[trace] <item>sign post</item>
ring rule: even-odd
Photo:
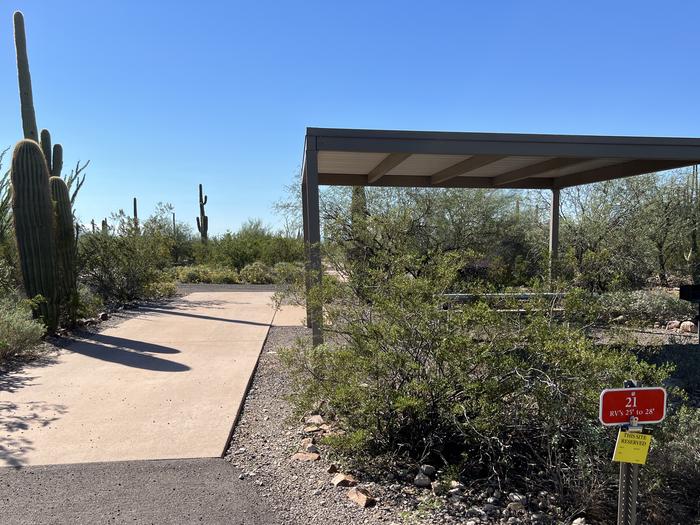
[[[651,434],[643,434],[642,423],[647,424],[659,423],[665,418],[666,404],[666,390],[660,387],[638,387],[635,381],[629,380],[624,382],[624,389],[605,389],[600,396],[600,404],[599,419],[604,426],[619,426],[619,430],[613,460],[620,462],[618,506],[617,525],[636,525],[636,503],[638,491],[638,482],[639,466],[645,464],[651,440]]]

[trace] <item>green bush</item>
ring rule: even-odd
[[[144,299],[163,299],[175,296],[177,292],[177,287],[174,282],[166,280],[159,280],[147,284],[144,289]]]
[[[44,326],[38,321],[33,319],[31,309],[28,302],[20,300],[14,295],[5,295],[0,298],[0,362],[6,359],[20,355],[30,350],[40,342],[45,330]]]
[[[185,283],[193,283],[236,284],[240,282],[239,276],[236,270],[230,268],[214,267],[203,265],[196,265],[192,266],[174,268],[175,278],[178,282]]]
[[[273,233],[259,221],[251,220],[242,226],[238,232],[228,232],[218,237],[210,239],[208,243],[195,246],[193,252],[195,260],[198,264],[203,264],[233,268],[240,270],[246,266],[255,262],[262,262],[268,265],[273,265],[279,262],[292,262],[304,260],[303,240],[287,237]]]
[[[500,314],[483,303],[445,307],[443,293],[453,286],[461,262],[455,258],[436,256],[415,277],[400,270],[412,261],[394,261],[394,272],[377,272],[373,263],[362,272],[372,285],[364,288],[361,299],[352,289],[351,281],[325,281],[323,291],[328,343],[313,349],[304,341],[282,354],[294,377],[294,400],[301,413],[321,405],[327,417],[335,420],[345,432],[330,439],[330,444],[354,455],[401,455],[415,462],[430,460],[456,466],[465,482],[489,479],[528,492],[546,490],[556,493],[566,511],[586,511],[589,516],[608,523],[612,511],[610,494],[616,482],[615,466],[610,460],[615,433],[601,426],[597,417],[600,390],[634,378],[648,385],[664,383],[670,369],[641,362],[625,348],[594,344],[582,331],[572,329],[537,310],[519,320]],[[700,457],[688,461],[697,467]],[[687,453],[688,446],[677,443]]]
[[[165,275],[163,271],[170,261],[169,245],[163,237],[156,235],[141,235],[130,233],[115,235],[99,233],[82,235],[79,244],[80,279],[85,284],[106,303],[115,303],[150,298],[154,284],[163,281]]]
[[[278,262],[272,269],[272,274],[275,283],[288,285],[300,282],[304,275],[304,270],[302,264],[297,264],[285,262]]]
[[[680,300],[675,293],[660,289],[656,290],[617,291],[600,294],[595,294],[580,288],[575,288],[568,291],[563,302],[566,318],[573,321],[589,324],[597,322],[608,322],[621,317],[623,322],[633,324],[658,322],[662,324],[670,320],[676,319],[680,320],[691,319],[696,315],[696,306],[690,302]]]
[[[78,305],[77,316],[80,318],[91,318],[97,316],[104,308],[104,304],[101,297],[92,292],[88,287],[83,284],[78,285]]]
[[[266,265],[260,262],[254,262],[244,267],[240,272],[240,277],[242,281],[248,284],[270,284],[274,282],[274,278],[272,273]]]
[[[693,304],[679,299],[677,295],[664,290],[637,290],[635,291],[628,291],[612,292],[604,294],[600,297],[600,307],[606,317],[610,319],[622,315],[627,320],[635,322],[664,322],[675,319],[681,320],[694,318],[697,312],[697,307]]]
[[[641,518],[639,523],[658,525],[665,525],[671,523],[698,523],[700,519],[700,451],[700,408],[681,407],[655,429],[648,463],[643,468],[641,479],[642,495],[639,512]]]

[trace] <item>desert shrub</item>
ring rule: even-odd
[[[605,316],[612,318],[622,315],[627,320],[639,322],[663,322],[673,319],[693,319],[697,312],[695,305],[686,301],[681,301],[676,295],[664,290],[636,290],[634,291],[622,291],[603,294],[600,298],[600,307]]]
[[[81,318],[89,318],[97,316],[104,308],[104,304],[100,296],[94,293],[84,284],[78,284],[78,303],[77,316]]]
[[[262,262],[268,265],[273,265],[279,262],[292,262],[304,260],[303,240],[284,236],[272,232],[256,219],[246,222],[237,232],[227,232],[222,235],[211,239],[206,244],[200,243],[193,247],[193,254],[197,264],[205,264],[233,268],[240,270],[249,264],[256,262]]]
[[[500,484],[526,491],[547,490],[558,494],[561,504],[568,512],[586,511],[590,517],[608,522],[613,511],[616,465],[610,462],[615,432],[601,426],[597,418],[599,395],[603,388],[621,385],[624,379],[634,378],[645,384],[663,384],[670,370],[640,361],[626,348],[595,344],[581,331],[557,322],[536,308],[528,315],[515,319],[496,312],[483,303],[445,307],[444,292],[452,287],[461,262],[449,257],[435,255],[416,277],[402,270],[415,262],[394,260],[394,273],[365,268],[363,275],[373,283],[359,297],[352,288],[352,279],[325,282],[322,292],[327,320],[327,343],[313,349],[303,340],[283,354],[294,379],[294,400],[300,412],[320,406],[346,432],[330,439],[330,444],[352,455],[401,455],[415,462],[429,460],[456,466],[464,480],[472,482],[496,477]],[[689,466],[677,476],[689,475],[700,460],[696,455]],[[675,443],[688,452],[687,444]],[[659,442],[661,448],[671,443]]]
[[[192,265],[194,266],[179,267],[174,269],[174,277],[178,282],[185,283],[203,283],[226,284],[235,284],[241,281],[235,269],[222,267],[214,267],[206,265]]]
[[[240,272],[240,279],[244,282],[250,284],[270,284],[274,282],[274,278],[272,273],[266,265],[260,262],[254,262],[244,267]]]
[[[31,308],[28,302],[20,299],[16,294],[6,293],[0,296],[0,362],[11,357],[17,356],[30,350],[40,342],[45,330],[44,326],[38,321],[33,319]]]
[[[80,280],[85,284],[106,303],[113,303],[136,300],[149,297],[151,292],[149,287],[155,283],[162,281],[164,277],[162,270],[167,266],[170,256],[169,247],[160,236],[126,234],[120,235],[99,234],[85,234],[80,238],[79,247]]]
[[[655,525],[664,525],[670,523],[697,523],[700,518],[700,501],[697,497],[700,491],[700,412],[698,408],[682,407],[654,430],[653,448],[640,480],[643,497],[640,500],[640,522]]]
[[[214,268],[211,273],[211,282],[215,284],[236,284],[240,282],[240,278],[237,271],[231,268]]]
[[[607,323],[621,316],[624,322],[633,324],[642,323],[664,322],[674,319],[692,319],[696,313],[696,306],[686,301],[681,301],[675,293],[663,289],[655,290],[642,290],[609,292],[601,294],[596,294],[582,288],[573,288],[568,291],[563,302],[566,318],[580,323],[591,324],[598,322]]]
[[[177,292],[177,287],[174,282],[166,280],[158,280],[145,284],[143,298],[148,299],[160,299],[169,298],[175,296]]]
[[[178,282],[191,284],[206,283],[211,283],[211,273],[208,267],[203,265],[196,265],[194,266],[187,266],[174,268],[175,277]]]
[[[275,283],[288,284],[296,283],[303,279],[304,272],[303,265],[285,262],[278,262],[272,269],[272,274]]]
[[[14,275],[14,268],[7,262],[0,257],[0,294],[5,294],[10,292],[17,284]]]

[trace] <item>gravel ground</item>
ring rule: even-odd
[[[258,487],[259,495],[273,517],[286,524],[335,524],[348,523],[357,524],[390,523],[394,517],[392,511],[380,502],[372,508],[362,509],[346,497],[347,489],[334,488],[329,482],[333,475],[326,472],[329,463],[324,460],[309,462],[294,461],[290,458],[297,450],[303,437],[302,423],[289,420],[291,409],[285,397],[289,392],[288,378],[278,358],[277,351],[290,344],[298,337],[308,335],[307,328],[285,327],[273,327],[270,331],[258,364],[256,372],[225,459],[243,471],[241,475],[245,481]]]
[[[313,462],[292,459],[293,454],[303,449],[301,441],[319,433],[303,431],[311,422],[291,419],[292,408],[286,398],[290,391],[290,381],[279,359],[278,350],[293,343],[296,338],[310,335],[305,327],[272,327],[264,346],[253,381],[225,458],[242,471],[241,479],[257,488],[259,496],[273,519],[289,525],[338,524],[480,524],[529,524],[572,523],[549,518],[542,508],[549,508],[553,500],[546,494],[519,495],[500,491],[497,486],[472,489],[461,486],[438,496],[429,488],[415,487],[416,466],[394,465],[384,468],[368,467],[365,471],[345,470],[341,460],[335,459],[327,448],[316,443],[321,458]],[[331,480],[336,474],[328,472],[334,461],[340,472],[351,474],[359,481],[358,487],[366,489],[377,500],[375,505],[364,509],[348,498],[349,488],[332,486]]]

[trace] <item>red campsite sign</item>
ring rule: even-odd
[[[661,387],[641,387],[635,388],[607,389],[602,391],[600,397],[600,407],[599,418],[603,425],[618,425],[630,423],[630,417],[636,417],[639,424],[659,423],[664,419],[666,408],[666,390]]]

